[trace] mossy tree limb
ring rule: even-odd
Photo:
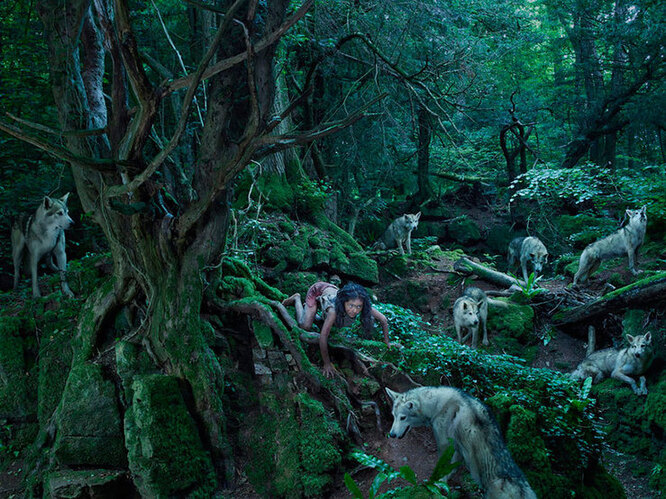
[[[553,321],[555,325],[562,326],[591,320],[601,315],[624,310],[628,308],[640,308],[648,306],[652,307],[659,302],[663,304],[666,300],[666,273],[659,274],[643,279],[598,298],[592,302],[563,310],[554,314]]]
[[[494,270],[463,257],[454,263],[454,270],[464,273],[472,273],[489,282],[504,287],[510,287],[515,285],[519,286],[524,285],[523,282],[504,273]]]

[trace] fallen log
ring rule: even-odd
[[[588,321],[599,316],[624,310],[628,308],[644,308],[653,306],[657,303],[666,301],[666,272],[661,272],[609,293],[589,303],[565,309],[554,314],[552,318],[554,326],[561,326],[579,322]]]
[[[501,272],[494,270],[472,261],[467,258],[463,257],[454,263],[453,270],[464,273],[472,273],[487,281],[499,286],[510,287],[513,285],[520,286],[524,286],[524,282]]]

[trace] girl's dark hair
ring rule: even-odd
[[[371,313],[372,306],[368,292],[363,286],[353,283],[349,283],[339,290],[336,296],[335,304],[336,320],[336,326],[343,326],[346,315],[344,305],[347,301],[360,298],[363,302],[363,307],[361,313],[361,324],[366,334],[371,334],[373,325],[373,321]]]

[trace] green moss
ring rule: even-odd
[[[0,316],[0,366],[2,390],[0,390],[0,418],[22,419],[30,414],[34,415],[36,411],[36,402],[34,376],[30,377],[25,360],[25,342],[22,335],[23,320],[19,317],[5,316]]]
[[[494,306],[489,306],[488,321],[487,327],[490,334],[498,336],[504,336],[515,339],[524,344],[533,339],[534,321],[535,314],[533,308],[528,305],[519,305],[509,304],[506,308],[502,308]]]
[[[579,496],[586,499],[603,499],[612,498],[623,499],[627,497],[623,487],[619,480],[610,474],[596,461],[587,469],[584,475],[584,481]]]
[[[57,461],[61,464],[69,466],[96,466],[121,467],[125,465],[126,461],[121,422],[114,385],[109,381],[103,379],[101,367],[93,364],[81,364],[71,369],[62,397],[62,402],[57,413],[57,433],[54,450]]]
[[[467,245],[481,240],[481,232],[476,222],[465,215],[463,215],[451,222],[448,227],[449,237],[455,241],[463,245]]]
[[[263,411],[252,416],[245,431],[248,439],[247,446],[251,452],[251,461],[247,473],[252,484],[262,495],[285,497],[321,497],[332,481],[331,472],[340,465],[342,456],[340,446],[342,432],[337,422],[326,410],[322,404],[303,392],[290,397],[283,394],[277,397],[266,393],[262,399]]]
[[[143,497],[171,497],[187,495],[197,497],[212,497],[216,482],[215,473],[209,453],[204,449],[196,426],[185,404],[179,388],[179,380],[174,377],[159,375],[136,376],[132,387],[134,395],[131,406],[125,412],[125,434],[128,452],[129,467],[134,476],[136,486]]]
[[[261,347],[265,349],[273,347],[273,335],[272,331],[269,326],[268,326],[262,322],[254,320],[256,321],[252,321],[252,329],[259,345]]]
[[[38,395],[38,419],[42,428],[46,425],[60,401],[70,371],[73,354],[71,332],[62,330],[56,330],[49,334],[43,336],[40,345],[39,355],[40,359],[39,366]]]
[[[133,399],[132,384],[136,375],[152,374],[156,373],[156,369],[148,354],[144,349],[140,349],[136,344],[125,341],[118,341],[115,346],[116,370],[122,381],[123,391],[127,404]]]
[[[616,221],[606,218],[599,218],[586,214],[573,215],[561,215],[555,218],[555,223],[561,235],[565,238],[577,248],[583,248],[587,245],[611,233],[616,229]]]

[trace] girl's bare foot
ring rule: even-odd
[[[293,304],[296,298],[299,298],[300,300],[300,293],[296,293],[284,300],[282,302],[283,305],[286,306]]]

